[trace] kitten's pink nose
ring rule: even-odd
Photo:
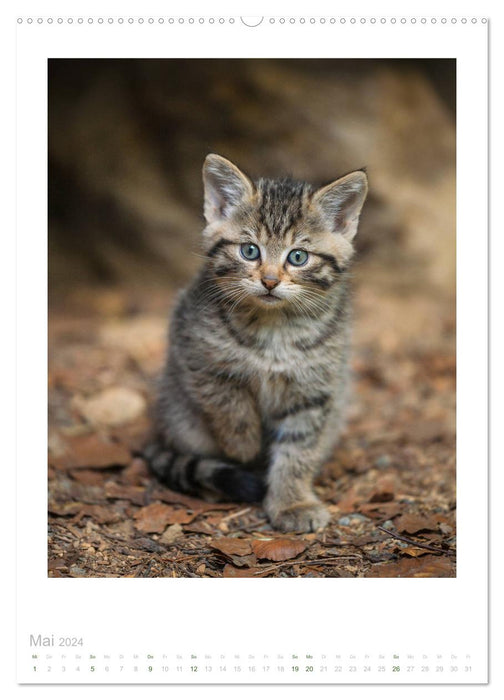
[[[279,284],[280,280],[275,276],[266,275],[262,277],[261,281],[264,287],[270,291],[276,287]]]

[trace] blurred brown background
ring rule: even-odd
[[[59,577],[98,576],[199,576],[431,577],[455,575],[455,66],[452,60],[59,60],[49,61],[49,575]],[[297,547],[279,567],[253,554],[253,540],[276,537],[259,505],[210,504],[175,493],[159,485],[133,453],[144,444],[151,427],[149,412],[166,349],[167,315],[176,291],[200,265],[199,242],[203,225],[201,167],[208,152],[224,154],[253,177],[289,174],[322,185],[355,168],[367,166],[370,188],[356,241],[359,252],[354,268],[355,312],[352,364],[355,385],[348,411],[348,429],[315,485],[319,496],[329,507],[331,522],[323,533],[293,537]],[[238,557],[222,546],[222,536],[231,533],[250,554]]]
[[[197,251],[202,221],[201,167],[206,153],[217,152],[231,159],[252,176],[288,174],[317,183],[325,183],[354,168],[367,166],[371,192],[362,217],[359,245],[363,254],[371,253],[385,268],[410,267],[409,272],[448,291],[454,283],[455,61],[443,60],[56,60],[49,61],[49,226],[50,284],[52,293],[82,283],[150,282],[181,283],[193,272],[199,260],[188,251]]]

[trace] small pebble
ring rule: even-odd
[[[356,520],[360,522],[369,522],[370,518],[360,513],[353,513],[349,516],[351,520]]]
[[[366,552],[366,556],[371,562],[375,563],[389,560],[397,558],[396,556],[391,554],[387,552],[380,552],[376,550],[369,550]]]
[[[386,520],[381,526],[387,529],[393,529],[394,527],[394,525],[392,521],[390,520]]]
[[[374,462],[374,466],[381,469],[391,466],[391,459],[389,455],[384,454],[384,455],[379,456]]]
[[[360,513],[352,513],[346,516],[343,516],[337,521],[339,525],[348,526],[352,524],[352,522],[364,522],[366,523],[370,521],[370,518]]]

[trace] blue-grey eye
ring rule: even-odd
[[[243,258],[249,261],[257,260],[260,256],[260,251],[257,245],[249,243],[241,244],[240,251]]]
[[[309,256],[307,252],[299,249],[295,249],[290,252],[286,260],[292,265],[296,266],[300,266],[304,265],[307,261]]]

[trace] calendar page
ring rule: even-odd
[[[41,4],[35,14],[21,11],[12,21],[16,34],[17,152],[17,337],[18,425],[32,426],[17,433],[17,682],[21,684],[487,684],[487,56],[489,20],[483,15],[337,14],[306,10],[280,16],[188,11],[180,3],[152,15],[139,4],[110,10],[88,5],[53,14]]]

